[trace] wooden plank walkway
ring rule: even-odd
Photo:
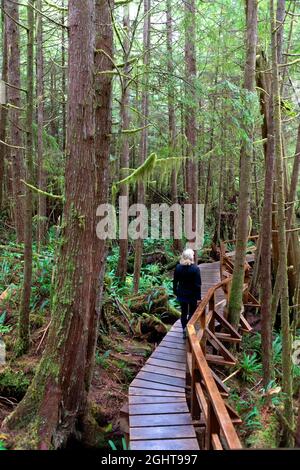
[[[182,328],[178,320],[148,360],[131,384],[129,391],[130,450],[199,450],[195,432],[187,405],[185,395],[186,369],[186,350],[185,341],[182,337]]]
[[[216,262],[212,263],[204,263],[199,266],[201,274],[202,285],[201,288],[202,298],[204,298],[210,288],[214,286],[220,282],[220,262]],[[225,299],[225,297],[221,289],[218,289],[216,296],[216,303],[217,303]]]
[[[220,274],[220,262],[214,262],[212,263],[204,263],[199,266],[201,274],[202,284],[202,289],[201,287],[202,295],[203,299],[207,293],[209,289],[217,284],[221,281]],[[219,289],[216,294],[216,304],[226,299],[222,289]],[[254,255],[249,253],[246,257],[248,263],[253,262],[254,260]],[[227,253],[227,256],[234,260],[234,256],[235,252]],[[223,305],[216,309],[219,313],[223,311]]]
[[[182,327],[179,319],[174,325],[153,353],[131,384],[129,390],[129,417],[130,439],[130,449],[135,450],[200,450],[185,397],[186,375],[186,344],[182,336]],[[202,281],[202,299],[210,288],[220,282],[220,262],[200,265]],[[221,290],[216,300],[218,302],[225,300]]]

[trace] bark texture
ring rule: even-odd
[[[4,7],[7,14],[5,17],[5,27],[7,34],[7,40],[8,80],[7,97],[8,103],[13,106],[9,109],[10,145],[10,161],[12,166],[12,170],[14,206],[14,218],[16,230],[17,240],[20,243],[24,241],[24,233],[25,221],[24,223],[25,211],[24,197],[25,189],[21,181],[25,176],[25,172],[22,134],[20,117],[21,107],[21,93],[20,89],[21,85],[20,74],[20,35],[18,23],[19,21],[19,6],[12,1],[4,0]]]
[[[291,345],[291,338],[289,308],[289,291],[288,286],[287,263],[286,226],[285,203],[284,180],[284,169],[282,149],[281,110],[280,85],[279,83],[277,45],[277,32],[274,5],[274,0],[270,0],[271,31],[272,49],[272,86],[274,109],[275,154],[276,158],[276,175],[277,181],[276,190],[278,229],[279,255],[279,263],[277,275],[278,279],[280,279],[279,286],[281,286],[281,321],[282,343],[282,387],[285,394],[285,403],[284,401],[285,417],[292,428],[293,426],[292,376]],[[287,432],[285,445],[292,445],[292,436]]]
[[[267,387],[271,379],[272,375],[272,313],[271,309],[272,299],[272,249],[270,241],[272,238],[272,216],[273,194],[273,185],[275,173],[275,153],[274,130],[274,111],[272,95],[268,107],[269,123],[267,127],[268,131],[268,136],[265,166],[264,202],[263,206],[261,230],[261,237],[260,260],[258,260],[260,268],[261,292],[262,347],[263,379],[264,386]]]
[[[249,199],[251,179],[250,180],[251,171],[252,151],[253,129],[246,128],[245,130],[249,137],[250,142],[243,142],[241,151],[240,166],[240,181],[239,198],[238,213],[236,251],[232,284],[229,302],[229,318],[232,324],[236,326],[239,324],[241,310],[242,310],[243,285],[244,281],[244,267],[246,256],[246,252],[248,235]],[[255,90],[256,53],[257,41],[257,8],[258,10],[257,0],[247,0],[246,4],[247,40],[246,65],[245,66],[244,85],[245,91],[252,94]]]
[[[37,146],[38,168],[38,186],[42,191],[46,191],[46,174],[44,166],[44,152],[43,137],[44,115],[44,64],[43,41],[43,16],[37,12],[37,37],[36,41],[37,45],[37,63],[36,67],[37,71],[37,117],[38,133]],[[38,246],[40,247],[44,244],[45,240],[47,226],[46,211],[47,207],[46,202],[46,198],[43,194],[39,193],[38,200]],[[37,10],[42,11],[42,0],[37,0]]]
[[[16,348],[17,354],[21,355],[27,352],[29,348],[30,332],[30,300],[31,294],[32,272],[32,224],[33,202],[32,192],[30,188],[26,186],[25,193],[25,216],[24,239],[24,276],[19,316],[18,333],[18,340]],[[34,87],[33,83],[34,63],[34,12],[33,7],[35,2],[32,0],[32,4],[27,6],[27,20],[28,24],[27,35],[27,95],[26,118],[26,182],[32,185],[34,183],[33,178],[33,95]]]
[[[198,166],[196,158],[197,129],[196,116],[197,108],[196,91],[195,87],[196,83],[196,52],[195,48],[196,38],[196,26],[195,22],[196,16],[195,0],[188,0],[185,4],[185,67],[186,95],[187,105],[185,111],[185,134],[187,143],[187,147],[186,182],[186,191],[188,194],[188,203],[192,205],[192,228],[194,232],[196,228],[196,205],[198,201]],[[197,264],[197,254],[195,251],[195,261]],[[190,242],[195,242],[191,238]]]
[[[151,4],[151,0],[144,0],[144,19],[143,42],[144,64],[145,75],[142,96],[142,108],[141,106],[142,120],[141,127],[143,128],[141,138],[139,152],[139,165],[142,165],[147,157],[148,151],[148,128],[149,102],[149,92],[148,88],[149,84],[149,77],[148,70],[150,59],[150,36],[151,16],[150,12]],[[141,272],[143,247],[143,238],[138,238],[135,243],[134,277],[134,292],[137,293],[139,289],[139,285]],[[145,200],[145,185],[141,180],[138,184],[137,204],[144,204]]]
[[[172,0],[167,0],[166,5],[166,9],[167,21],[166,25],[167,33],[167,49],[168,59],[167,68],[169,76],[168,93],[168,106],[169,128],[169,147],[170,157],[175,157],[177,152],[176,139],[176,132],[175,93],[173,82],[174,69],[173,52],[173,29],[172,6]],[[171,195],[172,203],[174,204],[178,203],[177,174],[176,170],[173,170],[171,177]],[[173,245],[174,251],[179,252],[182,248],[181,240],[174,240]]]
[[[76,435],[87,409],[87,399],[90,385],[96,338],[98,316],[96,312],[97,295],[102,262],[103,242],[98,240],[96,234],[96,211],[99,200],[107,195],[107,178],[100,174],[100,170],[106,172],[108,155],[108,142],[110,130],[106,128],[107,134],[95,121],[94,103],[95,95],[95,1],[69,0],[69,66],[68,127],[65,203],[59,261],[57,268],[54,291],[51,326],[45,351],[35,376],[23,400],[4,424],[5,428],[20,432],[17,448],[28,447],[42,449],[59,448],[65,445],[71,435]],[[107,77],[107,87],[101,88],[102,118],[105,110],[108,116],[111,102],[110,81]],[[103,19],[108,2],[97,2],[97,8],[102,8],[97,17]],[[95,140],[103,146],[95,152]]]
[[[121,112],[121,135],[120,178],[121,180],[128,175],[129,161],[130,157],[129,140],[128,135],[122,133],[122,131],[129,129],[130,123],[129,107],[130,103],[129,89],[130,75],[130,70],[129,57],[130,51],[129,30],[130,26],[129,11],[129,5],[124,5],[123,26],[127,34],[124,41],[124,52],[123,56],[124,64],[124,76],[122,80]],[[119,256],[119,261],[116,275],[120,278],[120,281],[124,281],[127,273],[128,253],[128,233],[124,234],[120,234],[120,240],[119,245],[120,249]],[[129,189],[127,184],[122,184],[120,188],[120,197],[127,198],[126,207],[128,208]]]
[[[2,64],[2,73],[1,77],[4,82],[7,82],[7,32],[5,26],[5,16],[2,10],[1,20],[2,28],[2,49],[3,53]],[[0,211],[3,206],[3,198],[4,176],[4,167],[7,154],[7,148],[4,144],[0,143]],[[2,105],[0,105],[0,139],[2,142],[6,142],[7,118],[7,112],[6,108]],[[4,0],[2,0],[1,4],[4,9]]]

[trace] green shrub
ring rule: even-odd
[[[5,450],[6,450],[5,444],[3,440],[0,440],[0,451]]]
[[[254,355],[249,355],[244,352],[241,359],[239,363],[239,367],[241,370],[241,375],[242,379],[246,382],[255,382],[255,375],[261,372],[262,368],[262,365],[258,361],[256,353],[252,354]]]
[[[17,399],[18,401],[22,399],[25,394],[30,383],[30,381],[22,371],[14,371],[9,367],[5,367],[0,373],[0,395],[7,397],[11,397]]]

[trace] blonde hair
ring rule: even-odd
[[[194,251],[191,249],[187,249],[185,250],[184,250],[181,256],[180,260],[180,264],[182,265],[189,266],[193,264],[194,264]]]

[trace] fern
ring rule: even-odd
[[[262,365],[258,362],[256,354],[250,355],[243,353],[242,359],[241,360],[239,364],[239,366],[241,370],[241,374],[244,381],[249,382],[254,382],[255,380],[255,374],[259,373],[262,369]]]

